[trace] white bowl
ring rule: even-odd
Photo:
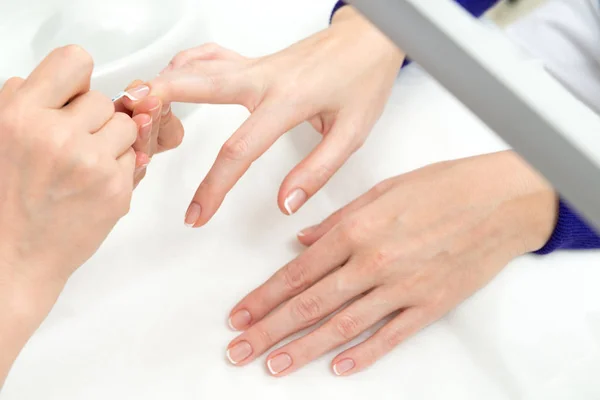
[[[178,51],[201,44],[207,40],[200,17],[200,0],[0,0],[0,52],[2,59],[0,66],[0,85],[11,76],[26,77],[53,48],[69,44],[79,44],[95,58],[95,68],[92,80],[92,87],[112,97],[134,79],[150,80],[163,68]]]

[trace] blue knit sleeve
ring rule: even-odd
[[[536,252],[536,254],[543,255],[551,253],[557,250],[575,250],[596,249],[600,248],[600,237],[596,231],[589,225],[585,221],[574,209],[562,199],[559,204],[557,223],[552,235],[546,245],[541,249]]]
[[[459,4],[475,17],[479,17],[485,13],[489,9],[496,4],[500,0],[454,0]],[[335,6],[333,11],[331,17],[342,7],[347,4],[343,1],[338,1]]]

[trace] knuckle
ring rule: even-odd
[[[123,131],[123,134],[127,134],[129,139],[132,143],[136,140],[137,136],[138,129],[137,125],[133,119],[128,116],[128,115],[124,113],[118,112],[113,115],[113,120],[116,124],[119,130]]]
[[[179,52],[175,55],[171,61],[171,65],[178,66],[179,66],[187,62],[188,59],[190,59],[191,50],[187,49],[189,50],[184,50]]]
[[[5,81],[3,88],[16,88],[22,85],[24,81],[24,79],[19,77],[12,77]]]
[[[205,54],[213,54],[217,53],[221,50],[221,46],[216,43],[212,42],[207,42],[209,43],[206,43],[201,46],[203,51],[207,53]]]
[[[317,322],[322,314],[323,307],[323,303],[321,298],[317,296],[313,296],[303,295],[305,296],[300,296],[293,300],[291,304],[292,317],[299,320],[308,325],[311,325]]]
[[[357,336],[361,333],[363,324],[361,320],[358,318],[349,314],[345,314],[335,318],[334,323],[334,327],[337,333],[340,336],[346,340],[350,340]]]
[[[387,350],[391,350],[395,348],[403,342],[406,338],[406,333],[401,329],[394,329],[384,335],[384,344]]]
[[[95,90],[91,90],[87,94],[89,97],[95,108],[103,113],[114,112],[114,105],[112,101],[106,96],[100,92]]]
[[[308,284],[309,269],[307,265],[301,262],[297,261],[292,261],[288,266],[284,268],[283,273],[283,277],[285,284],[286,288],[291,292],[296,292],[301,290],[305,288]]]
[[[340,232],[343,239],[347,242],[351,244],[356,244],[362,242],[364,234],[364,229],[363,224],[359,218],[352,217],[348,218],[340,224]]]
[[[273,335],[264,327],[261,325],[257,325],[254,329],[254,333],[258,340],[262,345],[263,348],[268,348],[272,346],[275,342]]]
[[[389,250],[385,248],[378,248],[372,252],[368,259],[368,261],[364,263],[364,268],[370,273],[374,273],[379,272],[386,269],[390,263],[392,263],[395,259],[395,252]]]
[[[226,160],[237,161],[244,159],[248,156],[249,150],[249,143],[246,137],[242,137],[240,138],[232,138],[227,141],[224,145],[222,149],[222,155]]]
[[[72,44],[63,47],[57,50],[61,56],[73,62],[77,62],[79,66],[86,69],[91,71],[93,68],[93,59],[91,55],[79,45]]]

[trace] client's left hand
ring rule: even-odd
[[[341,310],[316,330],[272,352],[267,359],[267,366],[274,376],[283,376],[291,373],[333,349],[348,342],[387,317],[394,316],[369,339],[333,358],[332,369],[338,375],[349,375],[368,367],[407,338],[440,318],[487,283],[508,263],[517,256],[537,250],[545,244],[554,228],[558,200],[549,185],[510,151],[437,164],[385,181],[321,223],[300,233],[299,240],[309,248],[241,301],[231,312],[230,326],[245,331],[229,345],[227,355],[232,363],[244,366],[287,337],[316,323]]]

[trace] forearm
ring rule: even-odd
[[[22,349],[41,324],[50,311],[58,296],[62,285],[40,280],[39,284],[34,280],[21,274],[19,270],[1,265],[0,270],[0,388],[1,388],[12,365]]]

